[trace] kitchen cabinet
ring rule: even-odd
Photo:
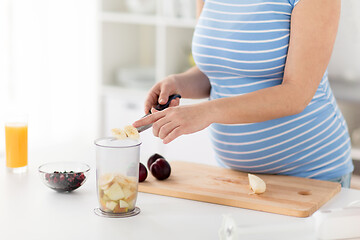
[[[356,0],[348,0],[346,1],[341,1],[341,13],[338,32],[328,69],[329,69],[329,78],[331,82],[331,86],[340,108],[347,122],[349,128],[349,132],[352,142],[352,155],[354,160],[360,160],[360,94],[360,66],[359,62],[360,50],[360,19],[356,10],[360,8],[360,1]],[[360,169],[355,172],[360,173]],[[354,164],[359,165],[359,163]]]
[[[149,0],[145,1],[107,0],[99,0],[99,30],[100,42],[99,51],[100,59],[99,94],[99,117],[98,136],[106,136],[110,134],[110,129],[116,127],[122,127],[131,123],[144,115],[143,106],[148,90],[158,81],[170,74],[182,72],[191,66],[191,44],[194,27],[196,23],[195,14],[195,1],[190,0]],[[160,140],[152,136],[151,129],[140,134],[143,142],[142,159],[154,152],[159,152],[169,157],[179,159],[201,159],[205,156],[214,163],[211,147],[207,134],[207,130],[188,136],[181,137],[169,145],[163,145]],[[199,100],[181,100],[182,104],[188,104],[199,102]],[[136,8],[137,2],[142,2],[141,8]]]
[[[344,1],[341,1],[341,13],[338,32],[329,66],[329,76],[334,78],[343,80],[346,82],[352,82],[360,84],[360,63],[359,65],[360,57],[360,19],[358,13],[358,9],[360,9],[360,1],[356,0],[348,0]]]
[[[330,81],[330,84],[336,98],[339,107],[347,123],[352,144],[352,156],[353,160],[360,160],[360,106],[360,94],[359,96],[360,88],[360,81],[355,82],[347,81],[340,79],[329,77]],[[355,168],[360,165],[359,163],[355,163]],[[359,169],[355,169],[355,172],[359,173]]]

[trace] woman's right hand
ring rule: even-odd
[[[145,114],[148,114],[150,110],[153,111],[155,106],[158,104],[162,105],[167,103],[169,96],[173,94],[181,94],[176,83],[175,75],[170,75],[161,81],[157,83],[153,86],[149,92],[145,102],[145,106],[144,108]],[[177,99],[172,100],[169,106],[170,107],[178,106],[180,102],[180,98],[175,98]]]

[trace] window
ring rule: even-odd
[[[4,152],[4,117],[7,108],[24,109],[29,113],[29,147],[76,141],[91,140],[95,137],[96,127],[98,59],[97,55],[96,0],[58,1],[36,0],[29,1],[23,0],[0,0],[0,119],[1,129],[0,152]]]

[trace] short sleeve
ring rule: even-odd
[[[290,4],[294,7],[302,0],[289,0]]]

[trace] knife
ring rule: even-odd
[[[170,95],[166,104],[160,105],[162,104],[159,104],[156,106],[155,107],[156,110],[161,111],[169,107],[170,104],[172,100],[177,98],[181,98],[181,95],[177,94],[172,94],[174,95]],[[137,130],[139,133],[144,131],[152,127],[152,123],[150,124],[138,127]],[[143,118],[151,114],[152,114],[150,109],[149,111],[150,112],[141,118]]]

